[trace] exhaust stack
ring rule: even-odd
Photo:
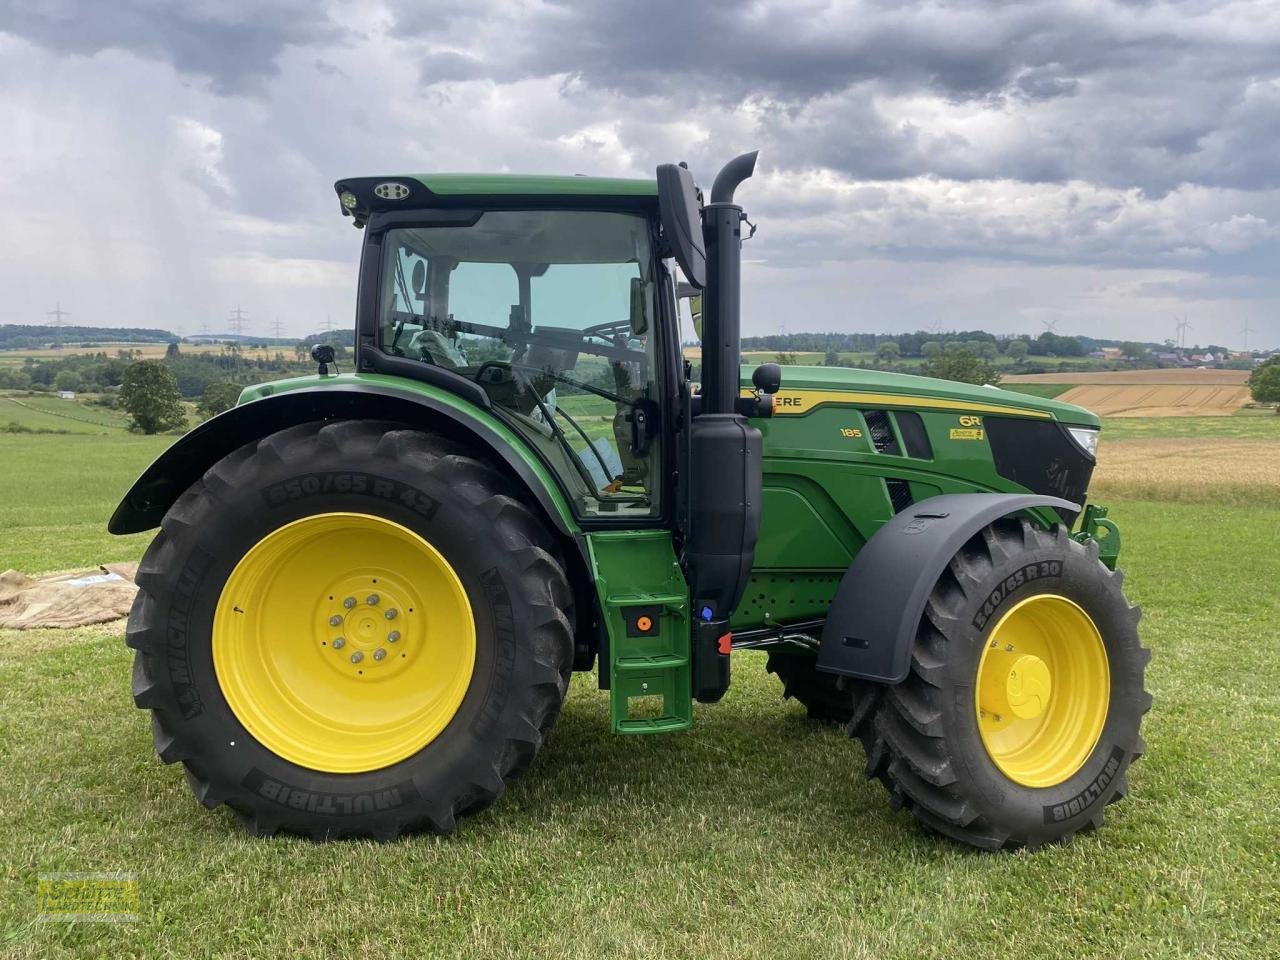
[[[717,175],[712,185],[710,202],[703,207],[703,230],[707,253],[707,285],[704,294],[702,353],[702,413],[733,413],[740,388],[740,296],[742,207],[733,201],[736,188],[754,172],[758,152],[753,151],[739,156],[727,163]]]

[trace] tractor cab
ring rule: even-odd
[[[661,264],[654,256],[653,223],[641,212],[576,209],[477,209],[460,222],[423,217],[419,223],[393,226],[375,236],[380,259],[375,302],[370,315],[362,318],[361,367],[377,369],[388,365],[407,376],[447,374],[467,379],[484,391],[496,411],[548,460],[583,516],[648,517],[661,509],[663,445],[655,441],[663,366],[658,352],[671,344],[660,328],[658,300],[665,287]]]

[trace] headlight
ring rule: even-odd
[[[1077,445],[1091,457],[1096,459],[1099,435],[1099,430],[1095,428],[1079,427],[1068,427],[1067,430]]]

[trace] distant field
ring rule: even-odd
[[[1253,416],[1224,417],[1130,418],[1109,418],[1104,420],[1102,441],[1166,438],[1183,438],[1188,440],[1221,439],[1246,439],[1280,444],[1280,417],[1268,410]]]
[[[742,363],[749,365],[776,361],[783,353],[790,353],[797,365],[824,365],[825,352],[811,351],[742,350]],[[1068,358],[1032,355],[1016,361],[1003,354],[999,354],[990,361],[998,368],[1007,368],[1016,363],[1034,363],[1046,367],[1054,367],[1064,362],[1093,365],[1104,363],[1093,358],[1081,357]],[[842,351],[837,354],[842,364],[856,368],[873,366],[876,362],[876,354],[870,351]],[[920,357],[906,357],[895,363],[894,367],[904,372],[913,372],[924,360]],[[1037,376],[1051,376],[1066,377],[1068,382],[1080,382],[1077,374],[1051,374],[1047,375],[1022,375],[1015,378],[1005,375],[1006,379],[1023,380]],[[687,359],[697,361],[701,356],[701,348],[697,346],[682,347],[682,354]]]
[[[1074,387],[1061,395],[1058,399],[1084,407],[1104,416],[1124,417],[1207,416],[1229,416],[1250,401],[1249,388],[1242,385],[1189,384],[1178,385],[1153,384],[1141,385],[1111,385],[1087,384]]]
[[[1010,378],[1003,378],[1000,387],[1011,391],[1046,398],[1056,398],[1072,388],[1072,384],[1044,383],[1010,382]]]
[[[0,435],[25,433],[115,436],[128,434],[131,420],[126,413],[90,403],[82,393],[77,400],[62,400],[54,394],[32,394],[25,391],[0,391]],[[183,400],[182,405],[186,413],[188,429],[201,421],[194,402]]]
[[[1010,383],[1071,384],[1169,384],[1174,385],[1197,384],[1245,384],[1250,373],[1245,370],[1221,369],[1141,369],[1131,370],[1010,375],[1005,378]]]
[[[119,412],[74,401],[61,400],[55,396],[22,396],[0,395],[0,431],[12,423],[23,429],[40,432],[67,432],[75,434],[100,434],[126,431],[129,419]]]
[[[1191,417],[1112,418],[1104,420],[1098,461],[1090,491],[1090,498],[1101,503],[1113,499],[1140,499],[1164,502],[1280,506],[1280,416],[1241,417]]]
[[[34,349],[0,350],[0,364],[19,365],[27,358],[47,359],[103,353],[113,357],[120,350],[138,351],[143,359],[154,359],[164,357],[168,344],[160,343],[103,343],[93,347],[67,346],[56,349]],[[269,359],[279,352],[290,358],[294,352],[292,346],[271,346],[260,349],[241,347],[241,355],[247,359]],[[181,353],[193,355],[221,353],[225,344],[183,344],[179,345]]]
[[[1230,416],[1250,401],[1247,370],[1168,369],[1007,376],[1003,384],[1014,390],[1060,390],[1057,394],[1042,393],[1086,408],[1106,417],[1183,417]]]

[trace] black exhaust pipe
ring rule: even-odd
[[[733,413],[740,390],[740,296],[742,207],[734,203],[734,194],[738,186],[753,174],[758,153],[754,151],[739,156],[727,163],[717,175],[712,185],[710,202],[703,207],[703,227],[707,256],[707,284],[704,292],[702,352],[702,413]]]
[[[716,702],[729,687],[731,638],[729,620],[748,583],[760,523],[762,492],[762,435],[737,410],[740,373],[740,259],[742,208],[733,202],[735,189],[753,173],[757,155],[753,152],[730,161],[715,178],[709,203],[703,207],[703,229],[707,255],[707,283],[704,291],[701,409],[690,423],[687,465],[682,478],[686,492],[686,533],[683,555],[694,603],[695,624],[692,637],[694,697],[702,702]]]

